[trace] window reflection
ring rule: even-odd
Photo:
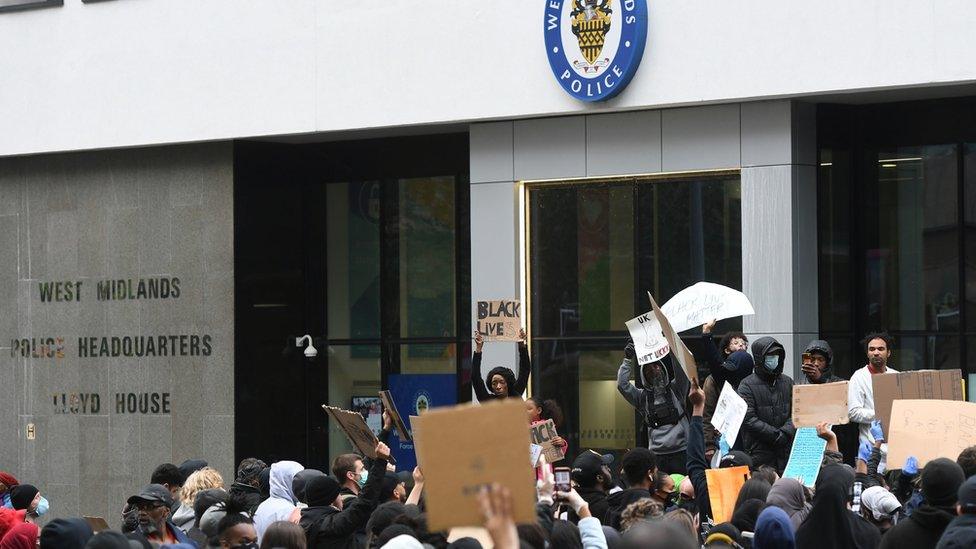
[[[328,395],[330,405],[352,408],[353,397],[376,397],[381,388],[380,351],[379,346],[369,346],[329,345],[328,350],[328,364],[329,372]],[[347,437],[334,421],[329,421],[329,455],[333,458],[341,454],[353,452],[353,448]],[[327,421],[324,416],[321,421]]]
[[[380,183],[376,181],[367,182],[333,183],[326,185],[327,260],[327,282],[328,336],[334,339],[353,339],[374,338],[379,336],[380,300]]]

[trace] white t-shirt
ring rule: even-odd
[[[874,440],[870,433],[871,423],[875,418],[875,413],[873,393],[872,374],[866,365],[853,373],[850,380],[848,392],[849,414],[851,422],[859,423],[859,446],[865,442],[873,444]],[[882,461],[878,471],[882,473],[885,469],[885,458],[887,451],[887,444],[882,444]],[[891,367],[887,367],[886,372],[898,372]],[[882,426],[883,430],[887,432],[889,426]]]

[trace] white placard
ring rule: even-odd
[[[660,324],[652,310],[626,322],[627,327],[633,341],[638,364],[642,365],[659,360],[668,354],[670,350],[668,343],[664,335]]]
[[[727,380],[720,394],[711,422],[715,429],[724,435],[726,440],[730,447],[734,445],[745,416],[747,409],[747,404],[736,392]]]
[[[718,320],[740,316],[754,314],[754,308],[748,299],[742,292],[717,284],[705,282],[699,282],[679,292],[661,307],[662,312],[666,315],[676,332],[682,332],[694,327],[700,326],[713,319]]]

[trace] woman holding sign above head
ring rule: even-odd
[[[483,380],[481,372],[482,350],[484,343],[484,336],[479,332],[473,332],[476,346],[472,359],[472,385],[480,403],[491,400],[505,398],[519,398],[525,392],[531,365],[526,344],[526,335],[524,329],[520,329],[517,345],[519,356],[519,367],[518,376],[509,368],[500,366],[492,368]]]

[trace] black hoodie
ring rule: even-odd
[[[643,498],[650,498],[651,494],[648,490],[641,488],[631,488],[612,494],[607,498],[608,510],[603,524],[610,526],[619,531],[621,526],[620,522],[623,511],[631,504]]]
[[[484,380],[481,376],[481,370],[482,352],[473,352],[472,363],[472,385],[479,402],[503,398],[492,393],[490,387],[491,379],[496,375],[500,375],[505,379],[508,386],[508,397],[516,397],[520,398],[526,389],[528,377],[531,369],[531,364],[526,345],[520,341],[517,345],[519,354],[519,370],[517,379],[512,369],[505,367],[496,367],[491,369]]]
[[[826,367],[818,381],[812,381],[804,375],[800,382],[802,384],[816,384],[831,383],[845,380],[833,374],[833,354],[832,349],[827,341],[823,340],[814,340],[808,345],[804,351],[805,354],[820,353],[826,358]]]
[[[761,465],[769,465],[781,472],[786,466],[795,431],[791,418],[793,380],[782,374],[785,361],[785,351],[782,345],[772,337],[762,337],[752,343],[751,350],[755,364],[754,373],[745,378],[739,385],[738,393],[748,405],[742,428],[743,442],[747,453],[752,456],[755,468]],[[770,370],[765,366],[765,357],[774,355],[779,357],[776,369]]]
[[[946,510],[928,505],[923,505],[914,511],[911,516],[898,522],[895,526],[886,532],[880,545],[880,549],[930,549],[935,548],[947,527],[955,516]]]

